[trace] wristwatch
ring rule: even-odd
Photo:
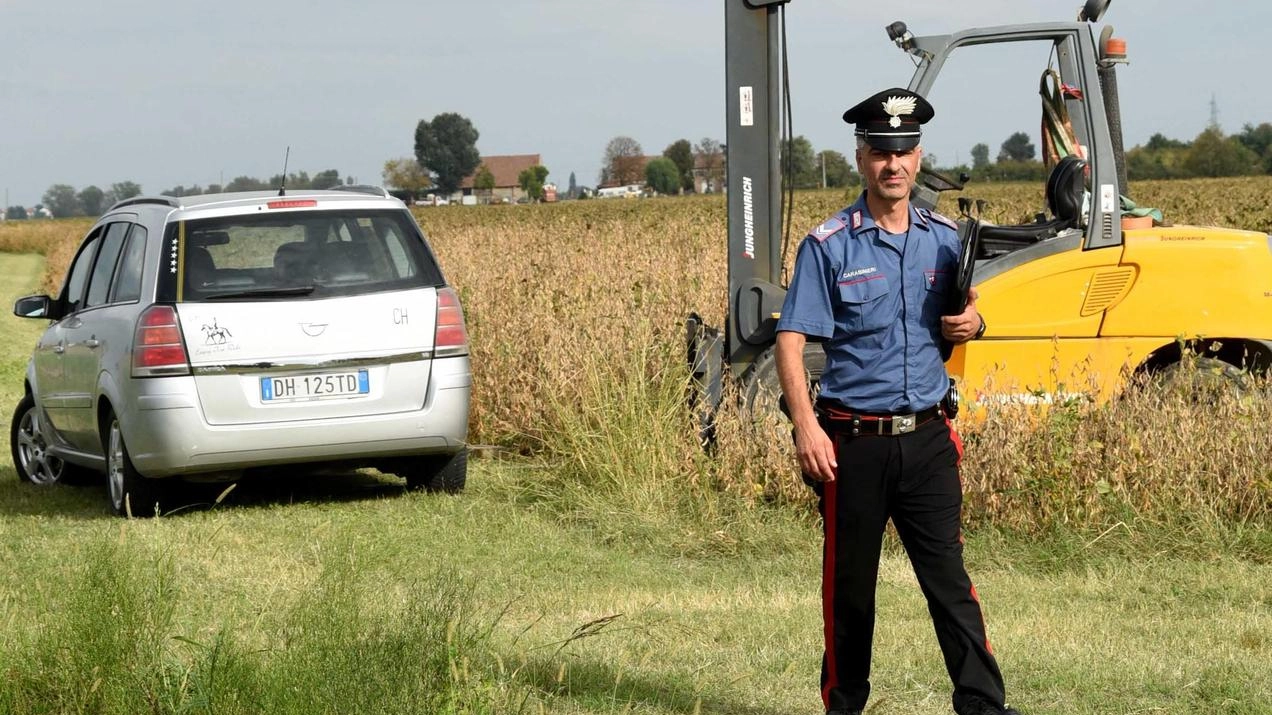
[[[972,339],[974,340],[981,339],[985,333],[987,328],[987,324],[983,317],[978,312],[978,316],[980,319],[980,325],[978,329]]]

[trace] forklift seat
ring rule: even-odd
[[[981,249],[984,257],[990,257],[1008,252],[1018,247],[1056,236],[1062,231],[1076,227],[1080,224],[1085,187],[1085,171],[1088,163],[1079,157],[1070,155],[1060,160],[1050,173],[1046,185],[1046,200],[1053,217],[1033,224],[1004,226],[982,224],[980,228]]]

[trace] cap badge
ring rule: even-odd
[[[898,128],[901,124],[900,115],[908,115],[913,113],[916,108],[916,97],[901,97],[889,96],[883,104],[884,111],[891,116],[888,124],[893,128]]]

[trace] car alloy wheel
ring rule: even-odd
[[[11,433],[13,457],[20,477],[34,484],[41,485],[57,484],[62,478],[65,467],[63,460],[49,453],[44,424],[32,397],[27,394],[20,403],[15,413]]]
[[[107,450],[107,479],[111,504],[116,513],[123,514],[125,510],[124,446],[118,419],[113,417],[109,428]]]
[[[117,515],[129,517],[151,517],[161,514],[163,495],[167,493],[158,479],[149,479],[137,472],[131,461],[122,434],[118,417],[112,414],[109,418],[109,426],[106,438],[106,455],[107,477],[111,506]]]

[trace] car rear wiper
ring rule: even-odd
[[[312,294],[315,289],[315,285],[304,285],[291,287],[270,287],[206,295],[203,299],[208,301],[219,300],[229,300],[245,298],[266,298],[300,296]]]

